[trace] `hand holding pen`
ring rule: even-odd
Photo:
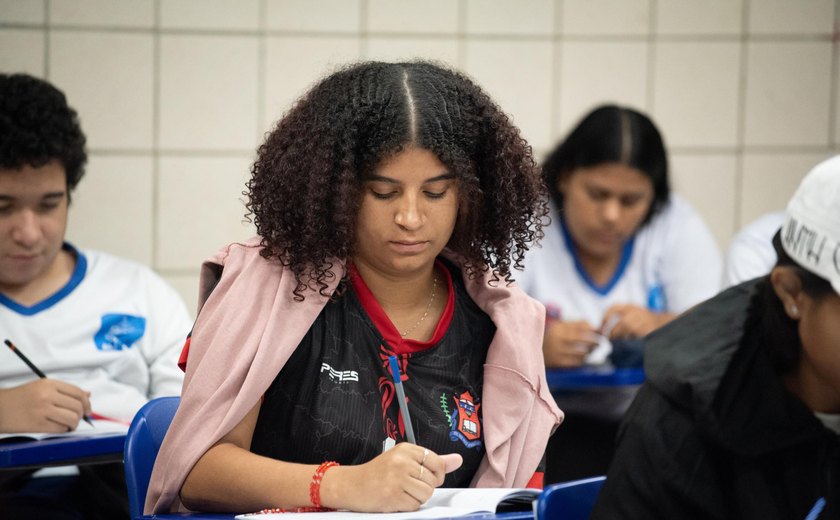
[[[324,478],[321,490],[323,503],[331,507],[344,508],[360,512],[379,512],[414,511],[430,497],[434,489],[443,483],[446,474],[455,470],[464,462],[460,454],[455,453],[439,455],[428,449],[416,444],[398,361],[395,356],[390,356],[389,365],[395,388],[395,399],[397,399],[405,429],[407,442],[400,442],[367,463],[353,466],[340,466],[330,471]]]
[[[81,419],[93,425],[88,416],[91,411],[89,393],[74,385],[49,378],[36,366],[7,338],[4,342],[40,379],[16,387],[0,390],[0,432],[14,433],[19,432],[40,432],[57,433],[75,429]]]
[[[333,469],[325,475],[321,490],[323,503],[331,507],[344,508],[359,512],[383,512],[412,511],[416,510],[431,497],[433,491],[443,483],[446,474],[457,469],[463,462],[461,455],[456,453],[439,455],[428,449],[406,442],[400,442],[390,449],[364,464],[340,466]],[[324,501],[333,496],[336,501],[329,503]]]

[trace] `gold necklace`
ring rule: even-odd
[[[436,291],[437,279],[435,275],[433,278],[433,284],[431,292],[430,297],[425,310],[423,314],[417,322],[409,329],[404,332],[401,332],[401,337],[405,338],[408,334],[412,332],[426,319],[428,315],[435,296]]]

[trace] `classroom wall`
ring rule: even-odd
[[[659,124],[670,150],[674,188],[701,210],[722,248],[740,226],[767,211],[781,208],[809,167],[840,149],[838,62],[835,26],[839,0],[81,0],[0,0],[0,71],[23,71],[48,79],[64,90],[79,113],[89,140],[90,159],[87,174],[74,196],[68,238],[78,246],[102,249],[151,265],[179,290],[194,312],[199,262],[223,244],[254,234],[245,219],[242,192],[255,149],[270,126],[306,87],[340,63],[358,59],[434,58],[455,65],[477,79],[512,117],[541,158],[585,111],[605,100],[626,104],[650,113]]]

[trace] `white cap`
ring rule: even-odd
[[[835,156],[815,166],[804,178],[787,206],[785,218],[781,231],[781,243],[786,253],[803,268],[829,281],[836,293],[840,294],[840,156]]]

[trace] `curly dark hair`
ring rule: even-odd
[[[654,189],[654,200],[641,225],[645,225],[664,205],[670,194],[667,156],[662,136],[653,121],[645,115],[630,108],[613,105],[600,105],[586,115],[569,134],[549,155],[543,165],[543,175],[549,191],[562,216],[563,196],[558,187],[558,181],[565,178],[576,169],[592,167],[608,163],[619,163],[637,169],[650,178]]]
[[[37,168],[57,159],[65,168],[68,196],[82,178],[87,158],[85,149],[86,139],[81,129],[76,111],[68,105],[64,94],[48,82],[25,74],[0,74],[0,169],[19,169],[27,165]]]
[[[457,179],[462,210],[447,247],[463,258],[470,277],[492,269],[495,281],[501,277],[510,282],[510,266],[519,268],[528,244],[542,237],[541,219],[547,214],[545,191],[531,149],[506,115],[469,77],[429,61],[399,63],[367,62],[349,65],[326,77],[305,94],[276,125],[259,149],[246,190],[248,212],[262,238],[262,256],[277,259],[295,274],[298,284],[295,293],[298,298],[306,286],[324,293],[333,260],[353,256],[356,218],[360,207],[363,181],[381,162],[410,146],[432,151]]]

